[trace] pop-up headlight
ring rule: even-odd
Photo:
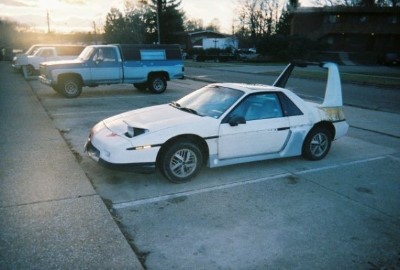
[[[148,130],[147,129],[139,128],[132,127],[128,125],[127,130],[127,132],[125,134],[127,137],[132,138],[148,132]]]

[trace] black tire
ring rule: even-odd
[[[74,77],[67,77],[63,79],[62,79],[57,87],[57,88],[62,95],[68,98],[75,98],[77,97],[81,94],[82,90],[82,86],[81,82],[78,78]]]
[[[146,91],[148,87],[147,81],[146,83],[135,83],[133,84],[135,88],[139,90],[140,91]]]
[[[27,69],[27,76],[34,76],[36,73],[36,71],[32,65],[28,65],[26,71]]]
[[[307,159],[312,160],[321,160],[326,156],[329,151],[331,146],[332,136],[330,132],[326,128],[320,127],[316,127],[311,130],[307,136],[303,144],[302,151],[302,156]]]
[[[170,181],[174,183],[184,183],[189,181],[197,175],[201,169],[203,165],[203,156],[201,151],[198,146],[190,142],[184,141],[180,141],[168,146],[162,154],[158,164],[161,173]]]
[[[158,76],[154,76],[149,79],[149,81],[148,85],[149,89],[152,93],[159,94],[163,93],[166,89],[167,87],[167,83],[166,78],[160,75]]]

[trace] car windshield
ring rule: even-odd
[[[94,49],[93,47],[86,47],[81,53],[78,58],[79,58],[85,61],[89,60],[89,59],[91,56]]]
[[[244,93],[243,91],[237,90],[216,85],[211,85],[200,89],[182,98],[176,102],[172,103],[173,106],[177,108],[185,111],[203,116],[207,116],[215,118],[218,118],[240,98]]]

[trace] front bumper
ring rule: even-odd
[[[53,81],[49,79],[48,79],[45,77],[41,75],[38,77],[38,78],[41,83],[51,86],[53,86]]]
[[[132,172],[147,173],[151,173],[155,171],[156,166],[155,162],[130,163],[121,163],[117,164],[108,162],[101,158],[100,157],[100,151],[95,147],[94,147],[89,138],[85,145],[85,152],[87,152],[90,158],[91,158],[95,161],[102,166],[110,169],[126,171]]]

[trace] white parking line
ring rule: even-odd
[[[375,157],[366,159],[358,160],[342,163],[341,163],[334,165],[326,166],[318,168],[305,170],[299,172],[295,172],[292,174],[296,174],[299,175],[313,172],[317,172],[329,169],[337,168],[343,166],[347,166],[352,165],[369,162],[372,161],[380,160],[388,157],[386,156],[377,156],[379,157]]]
[[[84,112],[84,114],[81,112],[75,112],[57,113],[52,113],[50,114],[54,117],[73,116],[78,115],[83,118],[90,114],[96,114],[98,115],[111,113],[113,114],[117,114],[122,113],[127,111],[125,110],[103,110],[99,111],[92,111]]]
[[[270,180],[297,175],[326,170],[343,166],[346,166],[374,161],[383,159],[388,157],[386,156],[379,156],[376,157],[348,162],[314,169],[310,169],[298,172],[290,173],[292,172],[285,173],[254,179],[248,180],[211,187],[188,191],[181,192],[170,194],[149,198],[137,200],[118,203],[113,204],[113,209],[122,209],[147,204],[159,202],[185,196],[189,196],[213,191],[220,190],[251,184],[263,182]]]
[[[146,204],[158,202],[176,198],[184,196],[188,196],[203,193],[219,190],[250,184],[262,182],[274,179],[285,177],[292,175],[291,173],[285,173],[256,179],[248,180],[232,183],[206,188],[182,192],[171,194],[164,195],[156,197],[138,200],[113,204],[113,209],[121,209]]]

